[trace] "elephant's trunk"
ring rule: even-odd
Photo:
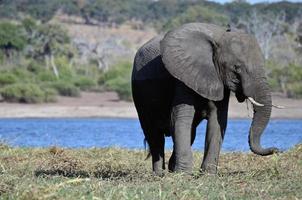
[[[256,93],[254,96],[255,100],[259,103],[264,105],[262,106],[257,105],[253,105],[254,114],[249,134],[249,143],[251,151],[255,153],[256,154],[264,156],[273,154],[274,153],[278,151],[278,149],[274,148],[263,148],[260,143],[261,136],[269,121],[271,113],[272,107],[272,103],[270,91],[267,83],[261,81],[261,84],[257,84],[256,87]]]

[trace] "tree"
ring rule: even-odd
[[[54,58],[57,55],[61,54],[66,53],[66,44],[69,44],[70,40],[69,36],[68,36],[66,31],[60,26],[56,24],[43,24],[39,26],[38,27],[37,34],[35,35],[34,44],[33,42],[34,56],[37,57],[44,57],[47,69],[50,65],[51,66],[54,73],[57,78],[59,77],[59,72],[55,63]]]
[[[211,23],[219,25],[227,25],[229,20],[227,16],[223,14],[219,13],[214,10],[210,9],[207,7],[201,5],[199,6],[190,6],[184,13],[177,17],[172,19],[166,24],[165,23],[164,29],[170,29],[174,27],[177,27],[183,24],[193,22],[198,22]]]
[[[18,25],[8,22],[1,22],[0,25],[0,48],[4,53],[6,57],[10,62],[11,60],[14,52],[17,51],[21,51],[25,47],[26,43],[25,37],[22,30],[22,27]]]
[[[251,14],[242,19],[240,19],[236,26],[239,28],[244,29],[248,33],[253,34],[256,38],[261,48],[264,55],[265,59],[268,59],[270,55],[271,49],[271,44],[273,37],[282,35],[284,31],[285,25],[286,27],[285,17],[285,13],[278,13],[280,14],[276,15],[273,13],[265,13],[267,14],[260,13],[256,10],[254,9],[251,13]]]

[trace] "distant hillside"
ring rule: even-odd
[[[58,12],[73,16],[78,16],[82,18],[86,24],[106,24],[111,26],[118,25],[131,21],[138,28],[142,28],[148,26],[152,26],[160,30],[185,22],[192,21],[198,21],[209,22],[219,24],[232,23],[236,24],[241,19],[250,16],[255,12],[263,14],[271,13],[275,16],[284,13],[286,23],[292,23],[297,17],[301,17],[302,11],[302,3],[279,2],[268,4],[269,3],[247,4],[244,0],[223,4],[202,0],[160,0],[156,1],[152,0],[74,0],[21,0],[0,0],[0,18],[20,19],[27,15],[44,22],[51,20]]]
[[[65,15],[56,15],[52,21],[54,22],[56,21],[64,27],[66,28],[74,44],[77,48],[79,52],[80,56],[78,60],[79,62],[86,63],[91,59],[96,60],[99,64],[101,68],[106,68],[122,59],[128,59],[133,60],[136,50],[144,43],[156,35],[156,31],[151,28],[144,30],[140,30],[134,29],[130,25],[126,23],[122,25],[113,27],[103,26],[98,26],[81,23],[79,23],[84,21],[78,18],[72,17]]]

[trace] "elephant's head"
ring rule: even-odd
[[[239,102],[243,102],[245,99],[249,99],[253,102],[254,114],[249,136],[249,142],[251,150],[255,153],[261,155],[270,155],[278,150],[275,148],[262,148],[260,144],[260,138],[270,118],[272,105],[270,90],[266,80],[264,69],[264,59],[256,39],[252,36],[247,34],[236,32],[227,32],[218,27],[210,25],[194,23],[185,25],[177,29],[167,33],[161,43],[161,55],[166,68],[172,75],[183,82],[189,87],[205,98],[216,101],[222,100],[224,95],[224,89],[227,88],[234,92]]]

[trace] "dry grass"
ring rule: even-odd
[[[252,154],[234,153],[228,153],[221,155],[219,173],[216,177],[212,175],[201,175],[197,173],[202,155],[196,152],[194,156],[196,173],[192,175],[166,173],[163,178],[153,176],[151,170],[151,160],[145,160],[146,155],[145,151],[135,151],[119,149],[63,149],[56,147],[46,149],[30,148],[14,148],[1,144],[0,149],[0,199],[128,199],[302,199],[302,144],[282,154],[265,157],[257,156]]]

